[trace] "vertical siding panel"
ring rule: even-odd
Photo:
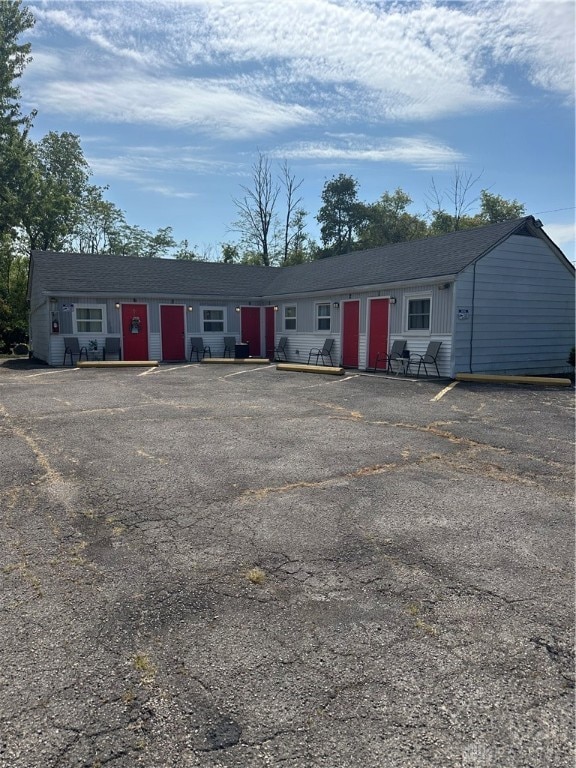
[[[469,267],[459,281],[458,296],[474,298],[472,318],[464,323],[455,320],[458,349],[457,362],[466,362],[463,353],[467,332],[471,337],[472,350],[468,352],[468,364],[462,370],[456,366],[456,371],[491,372],[519,374],[557,373],[566,371],[566,360],[570,349],[574,342],[574,280],[566,266],[541,239],[515,235],[476,263],[476,269]],[[469,330],[462,328],[469,323]]]

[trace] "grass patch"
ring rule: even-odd
[[[142,681],[146,683],[150,683],[154,681],[156,673],[156,668],[145,653],[138,652],[133,659],[133,667],[142,675]]]
[[[264,583],[266,576],[265,572],[257,567],[255,567],[246,572],[246,577],[251,583],[260,585]]]

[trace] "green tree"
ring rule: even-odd
[[[31,46],[29,42],[22,42],[22,38],[34,25],[34,19],[30,11],[22,6],[21,0],[1,0],[0,5],[0,347],[5,352],[14,341],[22,340],[27,325],[26,284],[28,258],[20,247],[20,230],[23,210],[22,196],[29,182],[31,149],[28,134],[34,115],[21,115],[19,81],[30,58]]]
[[[284,265],[291,265],[298,264],[313,260],[315,249],[314,245],[307,233],[305,221],[308,213],[302,208],[298,208],[293,213],[290,224],[291,228],[291,232],[286,256],[283,262]]]
[[[91,185],[87,185],[80,199],[77,215],[77,220],[73,231],[65,238],[64,247],[68,250],[81,253],[116,253],[115,249],[121,244],[123,230],[126,225],[124,213],[113,203],[104,198],[104,191],[108,188]]]
[[[81,210],[82,197],[86,190],[90,169],[84,157],[78,136],[68,132],[60,133],[50,132],[34,146],[30,156],[30,169],[27,178],[27,185],[22,198],[23,211],[21,223],[28,236],[31,250],[56,250],[61,249],[67,236],[75,231]]]
[[[490,193],[488,190],[482,190],[480,196],[481,207],[480,216],[485,223],[497,223],[522,217],[526,215],[524,204],[520,203],[516,200],[507,200],[499,195]]]
[[[174,258],[178,260],[185,260],[190,261],[199,259],[194,250],[190,247],[189,242],[186,238],[178,244],[176,252],[174,254]]]
[[[398,187],[394,193],[385,192],[376,203],[366,205],[366,219],[359,229],[359,245],[363,248],[370,248],[391,243],[397,243],[425,237],[428,231],[428,227],[424,219],[410,213],[406,210],[412,202],[410,196]]]
[[[358,182],[354,177],[340,174],[325,183],[321,196],[322,204],[316,217],[321,229],[321,239],[325,250],[319,255],[326,256],[338,254],[350,251],[354,249],[356,235],[366,219],[366,206],[358,200]]]
[[[30,118],[22,116],[19,103],[20,93],[17,81],[22,75],[26,65],[31,61],[31,44],[27,42],[20,42],[22,35],[34,27],[35,20],[29,9],[22,7],[21,0],[1,0],[0,5],[0,136],[4,136],[7,130],[16,126],[24,124],[29,125]]]
[[[0,352],[9,352],[12,345],[17,342],[26,340],[28,310],[26,296],[29,258],[20,241],[5,233],[0,238]]]
[[[31,46],[29,42],[21,42],[21,37],[34,26],[34,18],[28,9],[22,8],[20,0],[1,0],[0,5],[0,234],[14,234],[21,221],[21,191],[25,185],[28,172],[28,165],[31,151],[27,137],[33,115],[22,116],[20,106],[20,93],[18,81],[30,59]]]
[[[221,261],[224,263],[236,263],[240,261],[240,256],[237,244],[226,243],[222,243],[221,248],[222,252],[222,256]]]

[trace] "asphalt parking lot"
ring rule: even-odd
[[[460,384],[446,390],[447,383],[351,374],[342,377],[280,372],[271,367],[187,365],[149,369],[50,369],[12,363],[0,366],[0,660],[0,766],[8,768],[174,768],[205,767],[359,768],[479,766],[545,768],[573,766],[574,389]]]

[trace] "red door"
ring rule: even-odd
[[[266,346],[265,355],[266,357],[273,358],[275,345],[275,314],[274,307],[268,306],[265,310],[265,348]]]
[[[161,313],[161,330],[162,352],[162,359],[168,361],[180,361],[185,359],[184,307],[176,305],[162,305],[160,309]]]
[[[147,305],[143,304],[122,304],[122,340],[123,360],[131,361],[148,360],[148,335],[147,312]]]
[[[260,318],[260,307],[241,307],[241,342],[249,344],[249,356],[259,357],[261,353]]]
[[[373,299],[369,301],[370,306],[369,315],[369,332],[368,330],[369,342],[368,367],[375,367],[376,356],[379,352],[381,359],[387,355],[388,336],[389,326],[389,299]]]
[[[343,305],[343,329],[342,352],[342,365],[345,367],[354,368],[358,368],[359,331],[360,305],[360,301],[346,301]]]

